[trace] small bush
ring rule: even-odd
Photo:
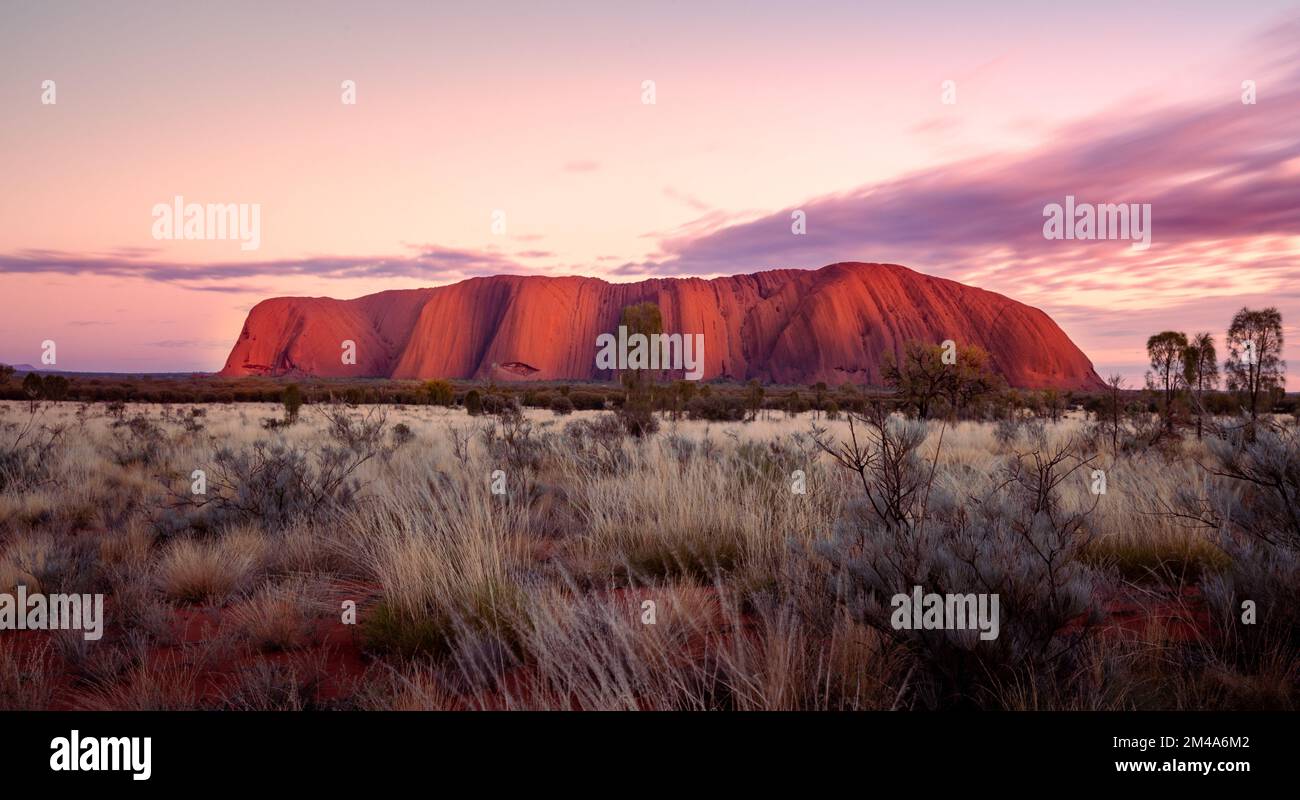
[[[416,438],[414,433],[410,427],[404,423],[398,423],[392,427],[391,435],[393,448],[397,449],[411,442]]]
[[[159,464],[162,460],[167,440],[166,434],[157,424],[142,415],[138,415],[127,421],[119,420],[111,426],[112,440],[110,447],[111,458],[119,465],[126,466],[136,464],[147,467]]]
[[[562,394],[556,396],[551,399],[550,406],[551,411],[557,416],[566,416],[573,413],[575,409],[573,401],[567,396]]]
[[[430,405],[449,406],[454,403],[454,390],[451,384],[445,380],[433,380],[423,383],[422,392]]]
[[[291,425],[297,422],[301,408],[303,404],[303,398],[301,388],[296,384],[291,384],[286,387],[282,396],[282,401],[285,411],[285,421]]]
[[[345,447],[323,446],[313,455],[300,447],[282,442],[257,442],[250,448],[238,450],[223,447],[215,455],[208,479],[208,495],[182,495],[158,520],[162,533],[169,534],[191,527],[201,530],[214,530],[230,524],[257,522],[270,531],[278,531],[297,523],[323,519],[352,504],[360,488],[360,482],[352,475],[360,466],[375,455],[374,451],[361,453]]]
[[[581,419],[570,422],[564,428],[566,450],[570,459],[587,472],[597,474],[613,474],[625,470],[630,462],[630,458],[623,445],[626,433],[623,423],[615,413],[607,413],[592,419]]]
[[[32,415],[24,424],[0,423],[0,493],[11,489],[24,490],[32,488],[47,480],[56,464],[55,459],[60,450],[60,445],[65,429],[61,426],[52,427],[38,424],[37,415]]]
[[[659,422],[649,398],[640,396],[628,398],[617,412],[618,418],[622,423],[627,433],[635,438],[639,438],[651,435],[657,432],[659,428]]]
[[[743,400],[739,398],[716,395],[694,397],[687,405],[687,414],[692,419],[715,421],[741,421],[747,419],[748,411]]]
[[[579,391],[571,391],[567,395],[572,402],[575,410],[604,410],[606,407],[606,399],[604,395],[591,392]]]
[[[823,440],[826,451],[859,475],[863,491],[834,529],[833,539],[817,549],[834,567],[826,592],[844,602],[855,617],[904,648],[919,666],[909,688],[912,704],[935,709],[966,704],[997,707],[1006,684],[1032,684],[1037,692],[1050,694],[1073,684],[1088,623],[1100,619],[1099,575],[1078,558],[1090,539],[1085,523],[1089,511],[1067,511],[1059,498],[1061,482],[1087,463],[1065,448],[1004,458],[999,480],[978,499],[967,499],[933,478],[933,471],[919,451],[926,437],[925,424],[892,419],[880,411],[865,419],[867,434],[840,450]],[[990,594],[999,597],[999,634],[994,640],[981,640],[976,630],[894,628],[892,598],[911,594],[915,586],[940,595]],[[1069,624],[1086,623],[1071,632]]]

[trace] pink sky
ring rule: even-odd
[[[1277,305],[1286,321],[1290,370],[1300,370],[1300,84],[1296,18],[1286,4],[1099,3],[1071,9],[1038,3],[824,4],[480,4],[226,3],[204,10],[167,3],[8,3],[0,11],[0,173],[6,177],[0,196],[0,361],[38,363],[42,340],[55,339],[62,369],[143,372],[219,369],[251,305],[274,294],[352,296],[388,289],[433,285],[477,274],[581,274],[622,281],[645,275],[716,275],[853,260],[891,261],[996,291],[1047,310],[1105,374],[1119,370],[1140,381],[1147,335],[1167,328],[1221,332],[1241,305]],[[1152,203],[1152,248],[1135,253],[1122,242],[1048,242],[1041,237],[1041,208],[1071,193],[1086,201]],[[244,252],[235,241],[156,241],[150,209],[178,194],[199,203],[259,203],[262,215],[260,250]],[[795,207],[808,213],[808,236],[791,236],[788,217]],[[357,82],[357,105],[339,102],[343,80]],[[1241,81],[1258,85],[1257,104],[1241,104]],[[40,103],[44,80],[57,83],[57,105]],[[957,103],[940,103],[944,80],[956,81]],[[656,81],[656,104],[640,102],[646,79]],[[495,209],[507,215],[504,235],[490,229]]]

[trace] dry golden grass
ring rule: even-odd
[[[302,577],[296,577],[273,583],[265,584],[236,607],[232,614],[232,621],[240,636],[261,652],[273,652],[297,649],[315,643],[319,626],[329,610],[326,601],[326,593],[321,583]]]
[[[387,423],[407,425],[415,439],[390,453],[363,461],[353,474],[361,490],[329,513],[271,530],[253,515],[206,530],[163,525],[187,498],[193,469],[210,470],[221,447],[241,450],[269,440],[315,453],[330,441],[327,421],[317,408],[305,407],[299,424],[269,432],[259,423],[283,412],[275,405],[206,406],[194,432],[158,406],[129,406],[126,417],[144,416],[161,430],[163,444],[150,463],[118,458],[127,433],[98,407],[79,417],[75,403],[46,406],[40,423],[68,428],[48,478],[31,487],[0,493],[0,591],[70,578],[107,587],[117,600],[112,637],[171,644],[162,615],[171,603],[225,606],[232,635],[259,651],[301,651],[315,647],[318,621],[337,614],[337,594],[360,602],[358,638],[374,657],[373,682],[354,702],[371,708],[854,709],[906,707],[908,657],[825,598],[811,598],[810,552],[828,537],[858,489],[856,479],[808,444],[809,416],[724,424],[667,420],[654,438],[616,442],[620,466],[611,470],[578,459],[562,428],[595,412],[557,418],[548,411],[526,411],[537,449],[530,467],[479,434],[492,420],[431,406],[387,409]],[[1092,495],[1086,469],[1060,487],[1063,509],[1091,509],[1089,531],[1097,536],[1086,557],[1137,584],[1185,581],[1225,568],[1225,557],[1205,533],[1165,514],[1181,490],[1203,480],[1204,447],[1188,440],[1173,460],[1152,451],[1113,457],[1103,450],[1083,454],[1107,474],[1107,494]],[[1035,446],[1026,438],[1000,443],[990,423],[933,425],[920,453],[936,461],[937,486],[957,497],[979,498],[996,487],[1007,456]],[[121,675],[81,694],[81,705],[95,708],[185,707],[196,703],[194,659],[176,661],[137,660]],[[252,673],[224,702],[235,707],[311,708],[309,671]],[[1210,699],[1206,682],[1158,692],[1135,682],[1128,692],[1073,698],[1070,707],[1122,707],[1216,701],[1233,691],[1230,671]],[[0,646],[0,680],[15,706],[44,703],[41,687],[19,696],[10,684],[31,665]],[[1039,708],[1061,703],[1028,681],[1004,687],[1006,707]],[[1121,663],[1164,677],[1170,670],[1113,645],[1092,658],[1094,668]],[[1047,448],[1083,439],[1084,420],[1072,418],[1044,427]],[[75,574],[63,544],[76,539],[91,543],[98,563]],[[1296,664],[1281,657],[1265,684],[1285,679]],[[847,438],[847,422],[820,420],[833,436]],[[489,491],[494,470],[505,472],[506,495]],[[470,435],[464,459],[454,451],[452,432]],[[0,408],[0,422],[25,417],[24,408]],[[645,601],[655,602],[655,625],[640,619]],[[792,491],[795,470],[804,472],[806,493]]]
[[[57,675],[52,674],[48,662],[48,656],[51,646],[48,642],[25,648],[14,642],[0,638],[0,711],[29,710],[48,710],[54,700],[57,688]]]
[[[260,566],[268,545],[266,541],[255,533],[245,529],[232,532],[218,540],[181,539],[167,546],[158,564],[157,579],[163,594],[170,599],[187,603],[222,603],[249,588]]]
[[[199,670],[197,666],[173,656],[155,660],[140,659],[119,678],[93,685],[80,693],[74,702],[77,709],[94,711],[159,711],[192,709],[197,707]]]

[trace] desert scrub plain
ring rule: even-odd
[[[1149,443],[1150,419],[1102,423],[1077,412],[1055,421],[1023,416],[998,422],[917,422],[878,407],[860,415],[770,414],[749,423],[659,419],[658,431],[635,438],[612,412],[519,411],[507,402],[478,417],[456,407],[307,404],[288,425],[281,406],[269,404],[148,405],[11,402],[0,408],[0,591],[104,593],[105,636],[86,642],[80,632],[0,631],[0,709],[154,709],[1005,709],[1295,708],[1300,636],[1300,448],[1291,418],[1263,422],[1250,442],[1236,419],[1217,419],[1202,441],[1191,431]],[[1000,636],[984,642],[974,632],[893,630],[888,599],[918,584],[928,592],[997,592],[1001,599]],[[1245,601],[1254,603],[1255,623],[1242,623]],[[1106,492],[1093,493],[1100,469]]]

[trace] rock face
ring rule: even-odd
[[[1097,389],[1103,385],[1088,359],[1044,312],[997,294],[888,264],[838,263],[816,270],[777,270],[715,279],[667,278],[615,285],[596,278],[492,276],[429,289],[389,291],[350,300],[322,298],[274,298],[259,303],[251,311],[221,374],[418,378],[494,378],[501,381],[585,380],[612,377],[596,367],[597,336],[615,331],[623,308],[646,301],[659,304],[665,333],[705,334],[704,377],[803,385],[815,382],[879,385],[883,354],[899,352],[908,340],[979,345],[990,353],[992,366],[1014,386],[1025,388]],[[343,341],[356,342],[356,365],[343,363]]]

